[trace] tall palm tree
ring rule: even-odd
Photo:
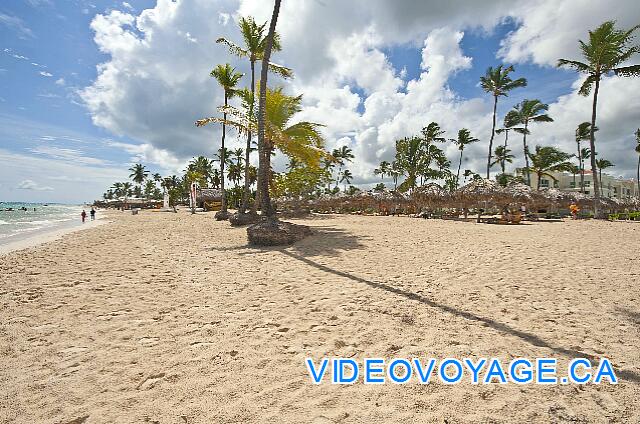
[[[122,196],[126,198],[127,197],[131,195],[132,193],[133,184],[129,182],[123,182],[121,186],[121,190]]]
[[[269,26],[262,62],[260,82],[259,109],[258,116],[258,139],[259,159],[258,182],[258,195],[261,199],[262,215],[272,219],[275,215],[275,211],[272,207],[269,190],[269,177],[271,170],[270,160],[271,150],[265,138],[266,112],[268,67],[276,31],[275,31],[281,3],[281,0],[275,0],[272,16]]]
[[[602,170],[611,167],[615,166],[614,165],[611,161],[601,158],[603,159],[598,159],[596,160],[596,164],[598,168],[598,176],[600,187],[600,191],[602,192],[603,190],[602,177]]]
[[[511,127],[518,125],[524,125],[520,128],[514,128],[515,131],[523,134],[523,146],[525,162],[525,170],[529,168],[529,159],[530,157],[526,138],[529,133],[529,123],[536,122],[551,122],[554,120],[545,113],[548,109],[548,105],[543,103],[537,99],[531,100],[525,99],[508,112],[505,118],[505,125]],[[531,187],[531,181],[529,173],[527,171],[527,183]]]
[[[225,220],[227,216],[227,206],[225,188],[224,168],[226,160],[225,149],[226,125],[227,114],[228,100],[235,96],[236,86],[243,75],[235,71],[235,69],[229,63],[222,65],[217,65],[211,72],[211,76],[214,77],[223,89],[224,93],[224,107],[222,127],[222,137],[221,142],[222,156],[220,162],[221,188],[222,194],[222,200],[221,211],[216,214],[217,219]]]
[[[634,38],[634,31],[638,29],[640,25],[635,26],[628,30],[620,30],[615,27],[615,21],[606,21],[597,28],[589,32],[589,42],[579,41],[581,52],[586,62],[563,59],[559,59],[558,66],[565,66],[588,75],[578,93],[583,96],[588,97],[593,87],[593,97],[590,136],[590,148],[592,152],[596,152],[595,141],[595,135],[597,112],[597,106],[601,77],[611,75],[631,77],[640,75],[640,65],[622,66],[634,55],[640,51],[640,47],[631,45]],[[591,166],[594,182],[594,215],[599,218],[598,207],[598,201],[600,193],[597,177],[597,167],[595,155],[591,155]]]
[[[451,140],[458,148],[460,152],[459,164],[456,176],[456,187],[460,186],[459,185],[459,180],[463,151],[467,145],[479,141],[479,139],[473,137],[468,129],[464,128],[458,131],[458,135],[457,139],[453,139]]]
[[[635,137],[636,141],[635,152],[639,154],[638,155],[637,176],[638,193],[636,197],[640,197],[640,128],[638,128],[635,132]]]
[[[385,176],[389,175],[391,164],[387,161],[382,161],[379,166],[379,168],[374,169],[374,175],[380,175],[383,180]]]
[[[577,128],[575,133],[575,137],[577,145],[578,153],[578,158],[580,170],[580,193],[584,193],[584,160],[591,156],[583,157],[583,149],[581,146],[581,141],[590,140],[591,128],[591,122],[582,122]],[[594,130],[594,134],[598,130],[597,126]]]
[[[255,66],[256,62],[263,59],[267,41],[265,34],[266,22],[260,25],[255,22],[254,18],[250,17],[247,18],[241,17],[238,24],[245,45],[242,47],[223,37],[217,39],[216,42],[226,44],[231,53],[241,58],[248,58],[250,63],[251,73],[251,80],[249,110],[250,115],[254,115],[255,97]],[[248,174],[250,167],[245,167],[245,178],[243,198],[242,204],[239,212],[244,213],[248,207],[250,188],[249,183],[250,179]],[[268,66],[270,71],[275,73],[284,78],[290,78],[293,74],[289,68],[269,62]],[[250,163],[250,153],[252,150],[252,132],[248,132],[245,153],[245,163]],[[271,47],[271,51],[280,51],[281,47],[279,34],[274,31]]]
[[[567,168],[567,171],[571,173],[573,177],[573,186],[576,187],[576,175],[580,174],[581,169],[579,165],[574,165],[572,164],[571,166]]]
[[[149,173],[146,169],[144,165],[140,164],[135,164],[128,170],[132,173],[129,176],[135,184],[141,185],[146,179]]]
[[[322,160],[332,157],[324,151],[324,139],[319,130],[322,125],[313,122],[303,121],[291,124],[296,114],[301,111],[302,96],[290,96],[283,93],[282,87],[278,87],[272,90],[267,88],[265,110],[264,131],[263,140],[266,151],[269,155],[268,165],[270,166],[270,157],[275,148],[289,157],[294,157],[307,166],[320,167]],[[223,121],[228,125],[232,125],[241,132],[255,131],[257,124],[254,120],[250,120],[237,109],[228,107],[229,113],[237,119]],[[201,126],[214,122],[221,122],[221,118],[211,117],[196,121],[196,125]],[[269,186],[272,179],[272,169],[267,171],[265,183]],[[258,174],[258,185],[260,186],[262,176]],[[263,214],[271,218],[267,211],[263,208]]]
[[[525,78],[512,79],[509,74],[514,71],[514,66],[509,66],[505,67],[501,64],[494,69],[492,66],[488,68],[485,75],[480,78],[481,86],[485,92],[492,94],[494,99],[492,123],[492,130],[489,143],[488,154],[486,178],[489,178],[493,148],[493,142],[495,134],[497,105],[499,96],[507,96],[509,91],[519,87],[524,87],[528,84]]]
[[[340,182],[344,182],[345,184],[345,193],[347,190],[347,186],[351,181],[353,178],[353,174],[347,169],[345,169],[341,174]]]
[[[537,190],[540,190],[542,176],[547,176],[556,181],[558,180],[553,176],[552,172],[557,172],[568,171],[572,165],[568,160],[573,156],[564,152],[563,152],[556,148],[548,146],[543,147],[538,145],[535,148],[535,153],[529,153],[529,157],[531,160],[531,166],[527,168],[527,173],[532,172],[536,174],[538,179],[537,184]]]
[[[501,168],[502,174],[505,174],[506,163],[512,163],[515,156],[511,154],[511,150],[503,146],[496,146],[494,153],[495,157],[495,161],[492,162],[492,166],[496,164],[500,164]]]
[[[336,186],[339,182],[340,176],[342,172],[342,169],[346,162],[351,162],[354,158],[352,151],[352,149],[347,146],[341,146],[341,147],[332,151],[331,155],[335,160],[339,167],[338,170],[338,176],[336,180]]]

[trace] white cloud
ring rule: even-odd
[[[128,179],[128,172],[122,167],[99,167],[75,163],[68,161],[15,153],[0,148],[0,161],[3,165],[0,169],[0,198],[18,201],[33,201],[75,203],[89,202],[97,198],[115,181],[124,181]],[[26,180],[33,182],[36,187],[48,187],[54,190],[32,190],[16,188]],[[51,176],[64,176],[69,178],[51,178]]]
[[[32,153],[46,156],[55,159],[63,160],[78,164],[99,166],[111,164],[110,162],[97,158],[86,156],[82,151],[75,149],[55,147],[53,146],[38,146],[30,149]]]
[[[56,83],[55,84],[60,86],[64,86],[65,84],[65,80],[64,78],[60,78],[54,82]]]
[[[127,9],[131,11],[135,10],[134,9],[132,5],[131,7],[131,4],[127,2],[122,2],[122,6]]]
[[[613,2],[574,0],[545,0],[534,2],[519,2],[517,7],[513,7],[512,16],[521,23],[520,27],[503,40],[499,55],[508,62],[513,63],[531,61],[538,64],[555,66],[559,58],[579,58],[577,44],[579,39],[584,40],[588,38],[587,31],[596,27],[606,20],[616,20],[618,25],[624,28],[629,28],[638,24],[640,14],[637,1],[631,0],[620,0]]]
[[[53,188],[48,186],[42,186],[33,181],[33,180],[26,179],[22,181],[17,185],[18,190],[19,189],[29,190],[42,191],[49,191],[53,190]]]
[[[3,25],[16,33],[20,39],[34,38],[35,36],[32,30],[25,24],[23,20],[15,16],[8,15],[4,13],[0,13],[0,25]]]
[[[50,73],[45,71],[43,71],[39,72],[40,75],[44,77],[50,77],[54,76]]]
[[[431,121],[438,121],[452,139],[460,128],[465,127],[482,140],[466,149],[464,167],[481,172],[485,167],[491,108],[489,97],[461,99],[447,85],[453,75],[471,68],[472,60],[459,46],[465,29],[490,30],[509,15],[522,25],[505,39],[499,54],[511,61],[553,64],[557,58],[577,56],[577,38],[585,38],[587,30],[595,25],[588,16],[620,18],[622,23],[640,18],[636,5],[626,0],[609,6],[574,0],[541,3],[541,7],[504,1],[473,2],[353,1],[324,0],[320,2],[284,2],[278,26],[284,48],[273,60],[293,68],[297,78],[284,84],[289,93],[303,94],[304,110],[298,118],[323,123],[329,149],[349,143],[356,153],[356,163],[350,166],[357,177],[356,182],[373,181],[372,169],[383,159],[390,160],[395,140],[418,132]],[[212,43],[219,36],[241,41],[234,19],[241,15],[252,15],[262,22],[271,16],[270,2],[225,0],[215,4],[205,0],[178,2],[159,0],[156,6],[137,15],[115,11],[94,17],[92,26],[99,49],[111,59],[98,67],[98,79],[80,92],[95,124],[117,135],[125,135],[141,143],[121,147],[138,159],[151,160],[173,170],[194,154],[212,154],[219,146],[219,128],[194,128],[193,120],[216,112],[216,106],[222,103],[222,92],[208,75],[213,65],[228,61],[248,75],[248,65],[230,56],[224,47]],[[614,152],[620,147],[629,145],[629,122],[640,120],[640,111],[632,101],[623,101],[628,90],[623,83],[603,82],[604,105],[601,110],[599,142],[619,165],[615,170],[629,174],[633,168],[632,158]],[[587,101],[573,93],[551,104],[550,112],[557,122],[534,128],[530,141],[558,145],[573,152],[573,128],[591,111]],[[403,42],[422,48],[421,73],[417,79],[406,81],[406,70],[394,69],[384,51]],[[228,141],[231,146],[243,144],[232,130]],[[514,154],[522,157],[517,137],[512,135]],[[448,155],[457,161],[457,149],[449,144]],[[283,84],[274,77],[270,77],[270,84]]]

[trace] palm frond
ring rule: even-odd
[[[227,45],[228,48],[231,54],[243,58],[248,57],[250,56],[250,52],[242,48],[231,41],[223,37],[221,37],[216,40],[216,43],[221,43]]]
[[[615,75],[627,77],[635,77],[640,76],[640,65],[630,65],[632,66],[627,66],[613,69]]]

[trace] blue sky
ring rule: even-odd
[[[113,87],[102,87],[96,81],[100,73],[95,67],[101,63],[116,63],[117,46],[101,46],[109,53],[103,53],[94,40],[95,32],[89,27],[97,14],[109,16],[114,9],[137,17],[144,9],[156,7],[155,0],[131,0],[127,3],[113,0],[91,1],[13,0],[0,3],[0,159],[0,176],[0,200],[89,201],[100,195],[114,178],[125,178],[133,156],[140,153],[132,146],[145,145],[145,151],[162,152],[146,164],[153,171],[169,172],[167,164],[186,160],[184,142],[179,146],[162,140],[161,134],[128,129],[121,116],[115,116],[114,108],[102,110],[88,108],[78,91],[87,87],[96,87],[106,104],[115,92]],[[510,35],[524,30],[523,19],[501,18],[496,25],[488,29],[460,24],[457,29],[465,33],[459,45],[462,55],[472,58],[472,68],[451,71],[445,85],[455,93],[457,107],[479,101],[484,109],[478,113],[486,113],[490,100],[477,83],[487,67],[501,63],[498,52]],[[500,100],[499,115],[524,98],[538,98],[547,103],[557,102],[560,96],[570,96],[577,77],[575,73],[555,68],[550,62],[530,60],[525,57],[517,62],[514,77],[525,76],[529,83],[527,88],[515,90],[509,98]],[[420,78],[424,33],[409,40],[384,42],[372,48],[384,53],[398,75],[405,68],[404,81]],[[193,27],[187,19],[188,1],[176,5],[164,1],[157,9],[174,7],[183,13],[170,22],[154,23],[156,31],[165,30],[170,34],[186,35],[195,47],[216,52],[209,66],[226,59],[214,45],[203,43],[207,39],[196,12],[192,10]],[[132,82],[129,74],[123,85],[131,83],[135,89],[124,93],[127,104],[158,95],[158,86],[170,91],[172,81],[158,77],[145,89],[149,76]],[[220,30],[239,38],[225,16],[237,6],[232,0],[222,0],[209,7],[220,16],[210,18]],[[353,92],[362,98],[353,114],[364,114],[364,101],[369,93],[346,78]],[[154,129],[153,116],[146,116],[143,107],[135,110],[131,120],[148,121],[149,128]],[[177,109],[181,108],[180,97],[169,91],[161,94]],[[118,124],[93,125],[92,118],[105,118]],[[21,167],[19,162],[34,160],[40,172],[34,177],[32,164]],[[22,186],[41,187],[35,190],[18,189],[25,179],[35,183]],[[358,168],[357,176],[369,172],[372,162]],[[57,175],[63,169],[68,170],[77,167],[75,175]],[[361,134],[366,129],[361,122],[356,122],[354,131]],[[123,25],[139,38],[146,36],[135,28]],[[180,61],[184,54],[177,50],[175,58],[166,61]],[[570,132],[565,130],[557,139],[570,139]],[[287,57],[285,45],[284,60],[290,65],[296,59]],[[378,134],[382,134],[388,120],[378,126]],[[242,7],[261,7],[256,1],[247,6],[242,1]],[[146,50],[162,48],[151,43]],[[174,154],[175,161],[161,159]],[[378,156],[384,155],[384,148],[380,148]],[[203,105],[202,109],[211,109],[211,105]],[[195,147],[191,154],[200,154]],[[52,172],[45,172],[50,163]],[[328,146],[334,141],[329,135]]]

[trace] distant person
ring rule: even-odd
[[[569,206],[569,207],[572,217],[572,219],[577,219],[578,211],[579,213],[580,209],[577,204],[573,203]]]
[[[81,214],[82,223],[84,223],[86,219],[87,214],[85,210],[83,210]]]
[[[90,213],[91,221],[95,220],[96,212],[96,210],[92,207],[90,211]]]

